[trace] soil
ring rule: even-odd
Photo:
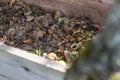
[[[35,54],[37,49],[43,52],[39,55],[43,55],[43,53],[47,53],[48,54],[52,52],[56,54],[59,58],[67,62],[67,63],[76,58],[77,54],[79,54],[80,51],[86,47],[86,43],[87,45],[101,29],[102,29],[100,25],[94,24],[90,21],[90,19],[80,16],[68,18],[63,15],[59,10],[57,11],[50,12],[42,9],[38,6],[26,4],[25,3],[12,0],[13,2],[8,3],[4,3],[0,2],[0,42],[14,47],[29,51],[33,51]]]

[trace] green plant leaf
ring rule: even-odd
[[[69,24],[69,19],[67,18],[59,18],[58,21],[58,23],[56,24],[60,25],[61,23],[68,24]]]

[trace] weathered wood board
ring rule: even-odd
[[[50,61],[46,59],[33,54],[31,54],[25,51],[11,47],[8,46],[0,43],[0,80],[63,80],[65,75],[66,69],[66,67],[54,62]]]

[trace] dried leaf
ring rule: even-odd
[[[26,39],[28,40],[24,40],[23,43],[27,44],[31,44],[33,41],[30,39]]]
[[[54,24],[54,20],[51,14],[49,13],[48,12],[45,16],[44,20],[43,21],[43,25],[44,23],[45,27],[50,27],[48,26]]]
[[[26,50],[34,50],[37,55],[41,55],[42,54],[41,51],[42,50],[45,52],[53,52],[54,54],[46,54],[43,56],[48,58],[48,59],[56,61],[57,60],[64,60],[68,63],[70,62],[75,58],[76,54],[76,53],[72,51],[81,51],[88,42],[90,42],[95,35],[97,30],[93,23],[91,25],[91,22],[84,20],[86,19],[81,19],[81,17],[69,18],[65,18],[61,12],[59,11],[53,12],[55,11],[51,12],[48,13],[37,6],[31,5],[26,4],[20,0],[9,0],[11,1],[9,5],[3,4],[0,3],[1,4],[0,11],[0,42],[2,42],[15,47]],[[92,29],[95,32],[91,32]],[[11,9],[9,8],[12,7]],[[3,36],[6,35],[5,37]],[[67,52],[64,51],[66,50]],[[4,12],[4,16],[3,14]],[[81,41],[81,45],[80,43]]]
[[[64,31],[68,34],[70,34],[72,32],[72,28],[70,26],[66,25],[62,25],[64,29]]]
[[[63,53],[64,51],[60,49],[59,49],[55,52],[59,53]]]
[[[66,38],[68,41],[72,41],[76,39],[70,35],[67,35]]]
[[[80,41],[79,43],[75,43],[71,45],[71,49],[74,50],[76,50],[80,48],[82,44]]]
[[[16,44],[12,41],[6,41],[5,43],[11,46],[14,46]]]
[[[41,30],[35,30],[37,31],[33,31],[33,35],[37,38],[43,38],[43,37],[46,32],[45,32]]]
[[[28,50],[26,51],[31,50],[29,51],[34,50],[31,46],[26,44],[22,44],[22,46],[20,48],[24,50]]]
[[[63,33],[61,29],[58,29],[56,33],[57,33],[58,37],[65,37],[66,36],[65,33]]]
[[[82,39],[82,37],[80,36],[78,36],[74,38],[78,41],[81,41]]]
[[[71,49],[73,50],[77,50],[78,48],[78,47],[77,43],[75,43],[71,45]]]
[[[58,43],[59,46],[65,43],[67,41],[64,40]]]
[[[24,30],[17,30],[16,35],[15,33],[15,38],[17,41],[21,40],[25,40],[26,39],[25,32]]]
[[[73,31],[73,35],[75,35],[80,33],[80,29],[75,30],[77,31]]]
[[[64,16],[63,15],[61,11],[57,10],[55,13],[55,17],[53,18],[57,21],[60,17]]]
[[[33,16],[26,16],[26,21],[31,21],[35,18]]]
[[[16,31],[14,28],[9,28],[8,33],[8,37],[10,40],[14,40],[14,36]]]
[[[53,29],[49,29],[48,32],[49,35],[53,34],[55,30]]]
[[[4,43],[3,44],[7,41],[7,36],[5,35],[4,34],[2,38],[0,38],[0,43]]]
[[[72,19],[70,21],[70,26],[73,27],[75,26],[75,21],[76,20]]]
[[[11,0],[9,5],[10,7],[11,8],[15,1],[16,0]]]
[[[59,37],[55,34],[52,35],[54,39],[59,40]]]

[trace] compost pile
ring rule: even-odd
[[[39,7],[38,6],[25,4],[26,3],[15,1],[17,2],[4,3],[0,2],[0,42],[18,48],[29,51],[36,54],[41,56],[46,57],[51,60],[63,60],[68,63],[75,59],[81,50],[85,48],[87,43],[88,43],[93,39],[97,32],[101,31],[101,27],[99,25],[91,23],[90,19],[79,16],[73,18],[73,17],[66,18],[59,10],[50,12],[45,10],[43,10]]]

